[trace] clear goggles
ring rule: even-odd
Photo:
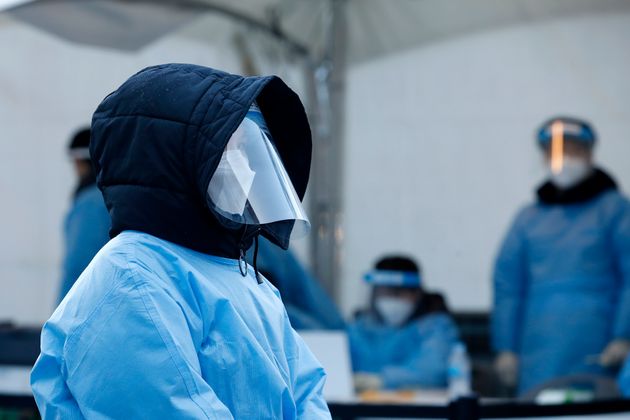
[[[310,223],[277,151],[270,139],[264,118],[256,105],[252,105],[246,116],[229,140],[217,168],[210,181],[207,190],[209,207],[227,227],[238,228],[244,225],[259,226],[263,234],[284,248],[288,247],[289,239],[301,237],[307,234],[310,229]]]

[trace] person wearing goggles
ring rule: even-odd
[[[372,270],[365,275],[364,280],[373,288],[369,308],[358,313],[355,320],[348,327],[355,386],[358,391],[375,390],[409,390],[423,388],[445,388],[447,384],[447,372],[449,356],[458,339],[457,327],[449,314],[443,297],[439,294],[429,292],[424,289],[419,267],[408,257],[394,255],[381,258]]]
[[[505,238],[496,261],[494,276],[493,346],[498,353],[495,364],[499,379],[522,394],[555,378],[575,374],[613,375],[623,361],[630,347],[630,202],[619,190],[614,180],[593,162],[593,152],[597,139],[594,129],[585,121],[574,118],[556,117],[544,123],[538,132],[537,138],[548,172],[548,180],[537,189],[537,200],[520,211]]]

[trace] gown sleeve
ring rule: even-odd
[[[522,212],[515,221],[506,236],[501,247],[495,264],[494,275],[494,306],[491,329],[493,346],[496,351],[508,351],[517,352],[519,345],[518,341],[521,333],[521,321],[523,309],[523,304],[526,292],[527,274],[525,242],[522,231]]]
[[[297,418],[306,420],[311,419],[330,419],[330,413],[326,402],[322,394],[325,383],[326,377],[325,371],[301,338],[295,331],[291,331],[298,347],[298,356],[295,382],[294,387],[294,396],[297,412]]]
[[[149,282],[135,278],[112,292],[96,308],[88,320],[68,338],[63,353],[62,374],[67,377],[68,388],[86,418],[126,418],[231,419],[232,415],[202,376],[195,345],[183,310],[169,294]]]
[[[384,389],[444,388],[447,383],[447,377],[448,359],[452,348],[458,340],[458,333],[454,322],[445,314],[429,315],[418,323],[417,335],[412,342],[406,344],[411,351],[402,363],[385,366],[381,373]]]

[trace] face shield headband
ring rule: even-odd
[[[364,275],[364,280],[369,284],[373,286],[409,287],[414,287],[419,288],[422,284],[421,276],[417,272],[412,272],[389,270],[373,270]]]

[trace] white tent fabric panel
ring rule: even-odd
[[[327,22],[330,18],[330,0],[156,0],[152,1],[122,0],[38,0],[11,11],[23,20],[64,38],[75,42],[135,51],[205,13],[221,11],[223,16],[239,16],[264,25],[300,45],[305,46],[311,55],[317,56],[326,48]],[[347,60],[349,64],[358,63],[426,43],[435,42],[473,32],[487,31],[497,27],[593,13],[616,13],[630,10],[630,2],[623,0],[517,0],[513,1],[491,0],[397,0],[393,3],[388,0],[333,0],[347,2],[348,30]],[[204,32],[204,42],[213,42]]]
[[[13,16],[38,28],[54,34],[64,39],[82,44],[131,51],[136,51],[142,48],[193,20],[196,16],[193,11],[174,7],[162,7],[147,3],[81,0],[79,1],[37,1],[12,10]]]
[[[2,10],[12,8],[32,1],[34,0],[0,0],[0,11]]]

